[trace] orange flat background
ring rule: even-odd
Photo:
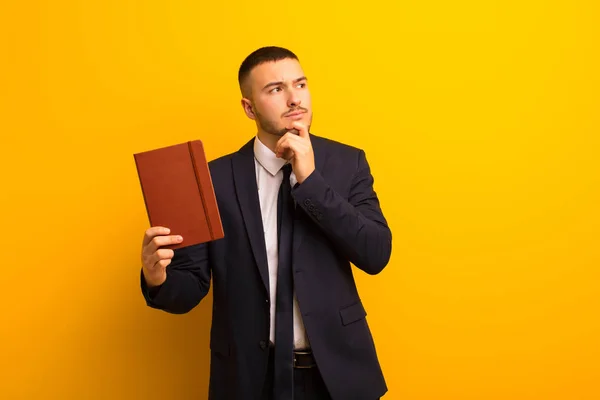
[[[122,1],[58,1],[4,2],[0,9],[0,204],[2,272],[0,276],[0,398],[9,399],[204,399],[207,392],[211,298],[186,315],[171,315],[146,307],[139,289],[140,247],[147,220],[132,153],[194,139],[203,139],[209,160],[236,150],[254,135],[254,124],[243,115],[236,73],[242,58],[259,46],[276,44],[296,51],[310,80],[315,114],[313,133],[365,148],[375,177],[375,186],[394,234],[392,261],[380,276],[356,274],[390,390],[385,399],[414,400],[591,400],[600,398],[600,95],[599,6],[597,1],[420,1],[348,3],[340,1],[262,2]]]

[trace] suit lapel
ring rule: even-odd
[[[293,262],[299,259],[296,255],[307,233],[306,224],[311,224],[313,223],[308,215],[301,215],[304,211],[297,205],[294,229],[293,246]],[[326,161],[326,156],[324,143],[321,142],[320,138],[310,134],[315,160],[315,168],[319,173],[323,174],[325,161]]]
[[[253,138],[238,151],[232,159],[234,184],[246,230],[258,269],[267,294],[269,294],[269,274],[265,240],[256,177],[256,169],[254,159]],[[295,219],[293,239],[293,262],[299,259],[296,255],[307,233],[306,225],[312,223],[307,215],[301,216],[302,210],[298,206]],[[311,138],[315,160],[315,169],[323,174],[326,159],[325,146],[320,139],[311,134]]]
[[[254,137],[236,153],[232,160],[234,183],[237,196],[240,206],[247,234],[249,238],[252,250],[265,289],[269,294],[268,266],[262,219],[256,177],[253,146]]]

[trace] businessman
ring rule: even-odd
[[[211,352],[209,400],[320,400],[375,400],[386,394],[387,388],[363,306],[354,279],[351,263],[367,274],[376,275],[389,263],[392,236],[373,186],[374,181],[364,150],[311,134],[312,110],[308,81],[295,54],[281,47],[262,47],[251,54],[241,63],[238,79],[242,96],[241,104],[246,115],[256,123],[257,134],[236,152],[211,161],[209,165],[225,235],[223,239],[173,250],[163,248],[167,244],[184,243],[186,239],[170,233],[168,227],[151,226],[143,235],[141,289],[148,306],[172,313],[186,313],[195,307],[208,293],[212,277],[213,291],[213,311],[210,339]]]

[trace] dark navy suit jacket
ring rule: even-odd
[[[320,371],[333,400],[373,400],[383,395],[387,389],[364,308],[355,284],[351,263],[361,270],[372,275],[379,273],[388,263],[391,253],[392,236],[373,188],[373,178],[363,150],[311,134],[316,170],[301,184],[293,187],[293,196],[297,204],[293,245],[293,272],[295,289],[307,334]],[[149,291],[142,275],[141,280],[142,292],[148,305],[172,313],[186,313],[196,306],[208,293],[212,276],[213,292],[213,308],[210,338],[211,356],[209,398],[216,400],[259,399],[267,369],[270,313],[267,259],[255,171],[253,138],[238,151],[211,161],[209,165],[226,238],[207,243],[178,249],[167,269],[167,279],[161,286]]]

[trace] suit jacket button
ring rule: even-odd
[[[261,349],[264,350],[267,348],[267,344],[266,341],[260,341],[259,344]]]
[[[308,206],[312,204],[310,200],[311,199],[305,199],[304,202],[305,205]]]

